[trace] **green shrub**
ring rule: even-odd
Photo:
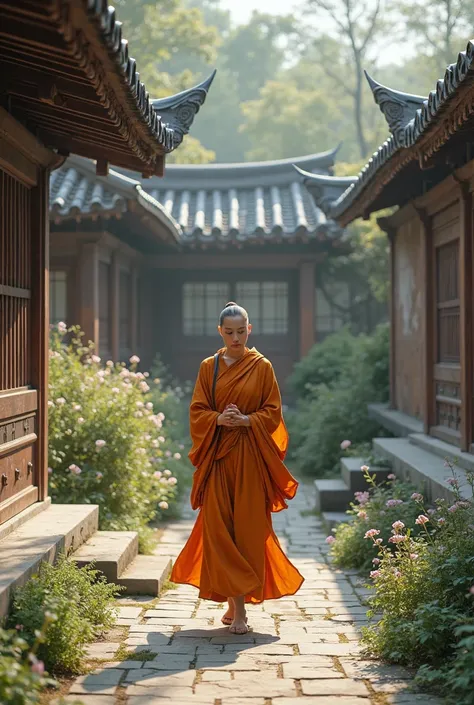
[[[314,391],[317,386],[323,384],[332,386],[339,380],[347,365],[354,356],[357,345],[357,338],[351,334],[348,328],[344,328],[339,332],[326,338],[321,344],[314,345],[306,356],[294,366],[292,374],[289,379],[290,386],[299,399],[314,399]]]
[[[38,705],[41,690],[48,686],[55,686],[56,682],[50,678],[44,668],[44,663],[35,655],[41,641],[49,618],[41,625],[41,629],[31,645],[20,635],[19,630],[5,630],[0,628],[0,703],[7,705]]]
[[[114,624],[116,615],[114,603],[114,597],[120,593],[121,588],[108,582],[91,566],[80,568],[63,554],[55,565],[43,562],[37,574],[30,578],[27,583],[16,591],[9,621],[9,625],[19,625],[25,640],[31,645],[35,642],[37,631],[41,629],[47,615],[54,615],[47,623],[43,639],[38,646],[37,655],[51,672],[77,672],[80,667],[85,645],[93,640],[100,633]]]
[[[418,516],[415,521],[401,520],[401,513],[392,524],[391,536],[386,540],[382,525],[377,524],[376,516],[371,518],[366,536],[368,556],[378,553],[373,560],[374,570],[370,573],[374,595],[370,598],[371,614],[381,614],[379,621],[363,630],[363,643],[372,655],[394,662],[419,667],[418,682],[437,687],[450,695],[455,703],[472,704],[472,689],[474,674],[463,672],[473,661],[474,641],[472,627],[474,623],[474,504],[460,495],[458,478],[452,477],[451,482],[455,498],[453,503],[439,499],[433,508],[426,509],[421,495],[415,496]],[[467,474],[468,482],[474,488],[474,475]],[[332,551],[336,549],[340,537],[336,535]]]
[[[137,372],[138,357],[132,356],[130,367],[109,361],[101,368],[100,359],[80,343],[80,330],[70,328],[71,342],[65,345],[66,326],[59,324],[52,332],[50,356],[49,453],[50,491],[53,501],[65,503],[91,503],[99,505],[100,528],[112,530],[138,530],[142,549],[148,523],[157,516],[162,515],[175,500],[177,480],[173,472],[188,462],[182,459],[179,444],[167,432],[165,415],[159,406],[164,399],[159,383],[149,382],[148,373]],[[158,387],[154,393],[150,387]]]
[[[305,367],[305,383],[306,395],[297,405],[296,411],[287,417],[292,442],[291,456],[296,467],[304,473],[320,476],[330,473],[336,468],[341,454],[340,443],[348,438],[353,444],[366,443],[379,432],[379,426],[368,418],[367,405],[371,402],[382,402],[388,399],[389,376],[388,371],[389,352],[388,327],[381,324],[371,336],[360,336],[352,339],[352,349],[347,341],[351,337],[346,330],[329,338],[319,346],[315,346],[315,352],[310,355],[315,364],[314,387],[310,382],[309,370]],[[319,383],[324,376],[324,366],[321,362],[332,356],[326,350],[333,351],[340,349],[344,351],[340,360],[335,359],[327,363],[328,383]],[[318,347],[324,348],[323,352],[316,352]],[[348,348],[353,352],[346,356]]]

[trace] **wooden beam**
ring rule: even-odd
[[[421,281],[425,282],[425,294],[422,314],[423,318],[422,326],[424,345],[423,355],[424,359],[423,405],[423,421],[424,431],[427,435],[435,424],[435,406],[434,369],[436,360],[435,319],[434,286],[434,252],[432,230],[432,217],[423,209],[417,209],[418,215],[422,229],[422,272]]]
[[[98,159],[96,163],[96,175],[99,176],[107,177],[109,173],[109,162],[103,159]]]
[[[315,339],[315,262],[301,262],[299,269],[299,308],[300,314],[299,318],[300,328],[300,357],[303,358],[309,351],[314,344]]]
[[[79,320],[80,325],[84,333],[84,341],[86,344],[90,341],[94,343],[95,349],[98,350],[99,344],[99,265],[98,248],[96,244],[92,243],[82,244],[80,255],[79,272],[79,295],[80,299]]]
[[[459,224],[460,241],[459,246],[459,268],[460,324],[460,356],[461,376],[460,385],[462,406],[461,413],[461,450],[466,452],[471,450],[473,430],[473,306],[473,259],[472,194],[469,189],[469,182],[459,182],[460,195],[459,208],[460,215]]]
[[[223,269],[299,269],[302,261],[315,263],[323,261],[326,256],[322,253],[309,254],[297,253],[240,253],[234,252],[230,253],[210,254],[185,253],[181,252],[171,255],[166,254],[160,255],[153,255],[146,258],[147,267],[159,269],[200,270]]]
[[[49,355],[49,222],[48,218],[49,208],[49,172],[44,169],[39,172],[37,185],[32,192],[32,208],[31,221],[32,225],[31,240],[32,293],[31,300],[32,323],[31,328],[31,384],[37,391],[37,432],[38,440],[35,446],[35,455],[33,461],[33,469],[38,487],[38,499],[42,502],[48,495],[48,377]]]

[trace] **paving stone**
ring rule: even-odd
[[[304,695],[309,695],[326,696],[330,695],[339,696],[346,696],[369,697],[369,691],[364,683],[346,678],[340,679],[321,679],[301,680],[301,687]]]
[[[191,687],[176,686],[168,683],[163,683],[155,686],[132,685],[128,686],[126,691],[129,699],[126,705],[137,705],[138,701],[133,700],[134,695],[142,698],[141,702],[144,705],[151,705],[153,697],[157,699],[158,705],[162,705],[161,698],[167,698],[172,701],[176,705],[187,704],[188,702],[194,702],[199,703],[204,702],[213,705],[212,701],[202,699],[190,700],[193,696],[193,691]]]
[[[275,698],[286,696],[296,696],[296,690],[293,680],[279,679],[272,676],[266,678],[263,673],[258,680],[254,679],[252,683],[252,694],[254,697]],[[233,693],[242,698],[242,693],[243,683],[235,681],[223,681],[225,682],[207,683],[199,683],[196,687],[196,693],[200,695],[213,695],[216,699],[220,698],[224,699]]]
[[[78,677],[75,681],[76,684],[81,684],[85,686],[104,685],[110,686],[118,684],[125,672],[125,669],[109,669],[99,668],[86,675]]]
[[[392,680],[398,681],[409,678],[413,676],[413,672],[400,666],[383,664],[376,661],[362,660],[356,660],[341,658],[340,661],[343,668],[348,677],[355,679],[367,679],[379,681]]]
[[[70,687],[69,692],[70,694],[79,695],[93,694],[94,695],[114,695],[116,691],[116,686],[109,686],[101,684],[82,683],[74,682]]]
[[[191,687],[194,681],[196,675],[194,670],[186,670],[178,673],[169,671],[157,672],[156,669],[144,668],[140,669],[133,669],[129,671],[123,683],[131,683],[136,685],[140,685],[144,687],[158,686],[183,687]]]
[[[59,698],[51,701],[51,705],[61,705],[72,704],[76,705],[79,702],[84,705],[115,705],[116,699],[114,695],[101,695],[81,694],[80,698],[76,695],[68,695],[62,698]]]
[[[314,696],[316,697],[307,696],[303,698],[279,698],[276,705],[370,705],[370,700],[361,697],[343,696],[330,696]]]
[[[173,654],[160,654],[154,659],[146,663],[145,667],[151,669],[167,671],[180,670],[184,670],[188,669],[190,664],[194,659],[194,654],[183,655]]]
[[[337,656],[345,656],[357,654],[361,651],[361,647],[357,644],[351,643],[347,644],[343,643],[335,644],[315,643],[307,643],[303,642],[298,644],[299,652],[304,655],[307,654]]]
[[[126,606],[121,606],[118,611],[119,617],[124,618],[130,618],[135,619],[139,617],[142,611],[142,607]]]
[[[376,680],[374,679],[370,681],[373,688],[376,693],[390,694],[394,694],[401,693],[404,691],[410,690],[413,686],[412,680]]]
[[[91,658],[104,658],[109,657],[114,655],[120,646],[120,643],[104,642],[100,642],[91,644],[87,647],[86,651],[86,655]]]
[[[208,670],[203,673],[201,677],[202,682],[207,682],[230,681],[231,679],[231,674],[229,671],[217,670]]]
[[[319,667],[321,668],[311,665],[296,665],[290,662],[283,665],[283,677],[291,679],[323,679],[344,678],[343,674],[335,668]]]

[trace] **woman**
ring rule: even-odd
[[[246,310],[230,301],[221,313],[218,329],[225,346],[201,364],[190,408],[190,420],[193,445],[189,456],[195,468],[191,498],[192,508],[201,510],[189,539],[175,563],[171,577],[172,582],[190,584],[200,589],[199,597],[219,602],[228,601],[228,609],[222,620],[234,634],[245,634],[248,630],[245,605],[294,594],[305,580],[284,554],[272,527],[271,513],[287,508],[286,500],[295,496],[298,485],[283,463],[288,443],[288,434],[282,418],[280,393],[271,363],[255,349],[245,347],[252,328]]]

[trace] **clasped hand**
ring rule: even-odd
[[[250,426],[250,421],[249,417],[241,413],[237,406],[234,404],[229,404],[225,409],[219,416],[217,420],[217,424],[221,426],[231,427],[244,426]]]

